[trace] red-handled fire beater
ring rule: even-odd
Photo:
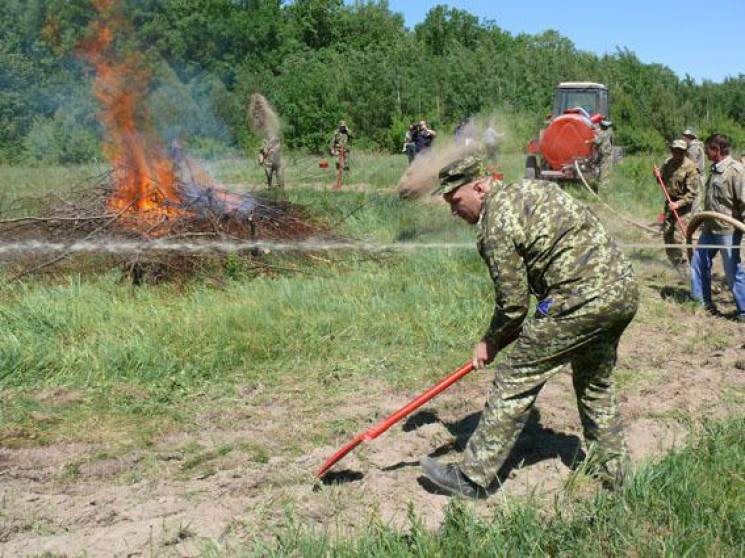
[[[341,448],[325,461],[316,474],[316,478],[320,479],[334,465],[361,443],[375,439],[395,424],[429,401],[474,370],[473,361],[464,364],[453,373],[446,377],[397,411],[365,432],[359,434]],[[499,348],[500,350],[512,343],[519,335],[520,331],[518,328]]]
[[[365,441],[370,441],[376,438],[402,419],[474,370],[473,363],[470,361],[439,382],[397,411],[365,432],[359,434],[348,443],[342,447],[327,460],[323,464],[316,474],[319,479],[335,464],[361,443]]]

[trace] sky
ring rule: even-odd
[[[726,77],[745,73],[745,0],[716,0],[708,2],[700,0],[627,0],[623,1],[593,0],[557,1],[537,0],[526,1],[504,0],[389,0],[390,10],[403,14],[409,28],[423,20],[428,10],[439,3],[462,9],[482,19],[493,20],[498,26],[514,35],[522,32],[536,34],[548,29],[554,29],[570,39],[577,48],[599,54],[615,52],[617,47],[625,47],[634,52],[644,63],[663,63],[682,77],[688,74],[699,82],[704,79],[719,82]]]

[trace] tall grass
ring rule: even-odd
[[[135,432],[159,416],[189,423],[196,404],[206,395],[209,400],[231,397],[236,386],[260,383],[270,390],[301,381],[321,397],[332,396],[334,391],[370,379],[415,388],[466,360],[472,343],[486,323],[491,291],[475,250],[364,254],[319,253],[312,258],[272,253],[263,257],[267,265],[298,269],[298,273],[265,275],[251,280],[239,272],[227,274],[218,286],[200,281],[136,288],[122,281],[117,271],[85,277],[70,275],[48,280],[37,278],[0,288],[0,439],[13,443],[39,442],[70,434],[69,429],[95,415],[121,423]],[[297,191],[290,194],[294,201],[306,203],[350,237],[385,242],[401,240],[453,239],[472,240],[472,231],[453,219],[444,208],[401,203],[396,195],[382,193]],[[35,393],[61,386],[84,394],[75,404],[59,407],[39,404]],[[327,382],[333,378],[344,378],[344,382]]]
[[[0,411],[6,418],[29,415],[20,402],[20,393],[62,385],[82,390],[100,405],[107,403],[128,414],[140,413],[141,405],[133,405],[129,391],[116,389],[119,385],[137,385],[151,414],[179,412],[185,394],[211,390],[221,394],[236,384],[259,380],[269,386],[296,377],[322,377],[340,373],[356,379],[371,377],[408,386],[420,385],[465,359],[486,322],[492,301],[491,286],[475,249],[442,251],[423,250],[395,254],[323,253],[299,260],[292,255],[272,254],[263,257],[266,264],[298,269],[296,274],[274,274],[251,279],[240,273],[241,267],[229,265],[219,286],[203,281],[132,288],[115,271],[83,276],[71,274],[0,286]],[[429,201],[414,203],[399,200],[390,183],[406,162],[396,156],[358,153],[352,176],[362,182],[369,171],[371,187],[335,191],[290,184],[286,196],[332,225],[343,236],[376,242],[473,242],[474,230],[450,216],[446,207]],[[608,196],[630,212],[647,203],[656,185],[644,182],[647,162],[633,157],[617,168]],[[60,179],[70,182],[93,174],[93,167],[63,168],[23,169],[0,168],[0,178],[26,185],[29,192],[60,191]],[[220,180],[245,180],[246,161],[227,160],[213,169]],[[515,154],[505,156],[502,166],[509,180],[522,173],[522,156]],[[318,159],[292,154],[288,170],[297,175]],[[373,172],[376,164],[389,174]]]

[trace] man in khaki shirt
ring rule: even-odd
[[[687,144],[682,140],[674,140],[670,146],[671,156],[666,160],[661,169],[661,174],[673,204],[666,204],[664,209],[663,236],[664,244],[685,244],[685,239],[673,211],[675,210],[685,226],[687,226],[692,207],[698,195],[700,180],[700,176],[693,161],[686,156]],[[684,252],[681,248],[666,248],[666,253],[673,266],[683,275],[687,275],[687,261]]]
[[[718,251],[721,254],[727,282],[735,300],[737,311],[737,320],[745,325],[745,267],[741,262],[741,248],[742,232],[728,224],[713,220],[707,220],[698,241],[699,245],[716,245],[720,248],[696,248],[691,263],[691,285],[692,297],[700,302],[712,313],[717,313],[711,298],[711,264]],[[713,134],[705,141],[705,148],[708,159],[712,162],[709,178],[704,193],[702,206],[704,211],[713,211],[733,218],[742,222],[745,217],[745,167],[730,156],[730,139],[722,134]]]

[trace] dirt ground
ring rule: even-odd
[[[417,459],[426,454],[453,461],[476,424],[491,378],[490,373],[474,373],[380,438],[357,449],[336,466],[323,485],[314,483],[313,472],[339,446],[313,444],[313,432],[329,423],[341,424],[338,445],[406,402],[415,393],[393,393],[385,385],[367,384],[368,393],[343,394],[321,414],[304,385],[286,389],[280,395],[265,393],[260,386],[246,386],[239,404],[223,413],[220,408],[199,418],[197,430],[170,434],[151,447],[106,457],[110,448],[74,443],[26,449],[0,449],[0,555],[9,557],[40,554],[106,556],[193,556],[211,542],[227,550],[259,540],[268,541],[294,517],[295,523],[347,534],[368,523],[373,514],[386,524],[406,528],[410,508],[431,528],[440,524],[448,499],[422,477]],[[673,280],[669,270],[652,265],[641,268],[642,309],[622,341],[618,366],[620,401],[633,463],[659,456],[682,442],[703,418],[722,418],[742,411],[745,398],[745,332],[742,325],[695,311],[682,301],[684,288],[664,287]],[[507,500],[532,494],[547,505],[572,476],[576,461],[583,456],[580,427],[568,372],[564,370],[543,389],[536,407],[503,472],[503,485],[489,499],[472,504],[477,512],[486,516]],[[184,448],[202,447],[201,461],[190,458]],[[733,310],[728,292],[719,296],[722,309]],[[671,319],[683,327],[670,328]],[[667,317],[657,320],[661,308]]]

